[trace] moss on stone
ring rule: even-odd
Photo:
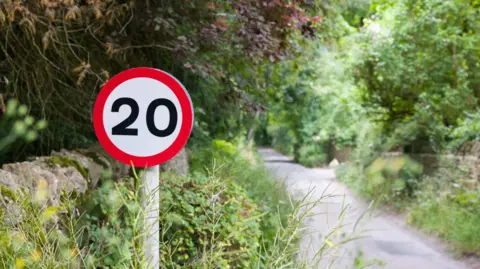
[[[2,185],[0,185],[0,194],[4,197],[10,198],[11,200],[15,201],[16,199],[16,197],[15,192],[6,187]]]
[[[105,168],[109,168],[109,163],[106,159],[106,158],[95,152],[89,151],[79,153],[91,159],[96,163],[104,167]]]
[[[58,165],[62,167],[74,167],[85,179],[89,180],[89,173],[88,169],[83,166],[77,161],[73,159],[67,157],[53,156],[48,159],[48,164],[52,166]]]

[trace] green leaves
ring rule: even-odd
[[[105,267],[116,268],[134,266],[140,266],[141,262],[140,252],[138,247],[142,234],[141,220],[143,216],[141,210],[141,206],[134,185],[134,179],[128,179],[123,182],[114,182],[110,180],[106,180],[98,189],[89,191],[82,199],[83,203],[79,205],[81,212],[81,218],[76,228],[80,231],[84,231],[79,244],[88,250],[88,255],[86,259],[87,263],[94,263],[95,267],[101,266]]]
[[[47,125],[45,120],[35,121],[34,117],[28,115],[28,108],[24,105],[19,105],[17,100],[13,99],[8,101],[5,112],[0,120],[0,152],[17,141],[29,143],[34,141],[38,138],[39,132],[45,129]]]
[[[260,237],[259,220],[254,214],[256,206],[247,196],[243,189],[232,183],[225,181],[221,181],[213,175],[207,178],[199,176],[193,177],[178,177],[170,175],[163,175],[161,182],[161,205],[163,209],[160,221],[162,234],[161,259],[168,268],[174,268],[197,262],[195,258],[205,255],[205,249],[209,254],[211,247],[215,249],[213,255],[216,257],[209,257],[213,267],[227,265],[237,268],[251,268],[258,257],[254,255],[258,250]]]
[[[404,0],[395,4],[387,11],[383,11],[383,19],[371,22],[382,29],[390,29],[386,37],[374,37],[374,33],[366,27],[363,36],[366,48],[358,64],[356,76],[363,85],[364,106],[368,107],[386,124],[396,124],[416,115],[422,109],[424,104],[429,104],[428,113],[432,115],[438,115],[446,125],[454,125],[456,120],[462,117],[465,110],[470,110],[477,105],[477,94],[472,86],[478,84],[478,68],[475,64],[480,58],[471,44],[479,44],[478,27],[472,27],[480,20],[477,14],[472,13],[473,5],[466,1],[433,1],[423,2]],[[458,20],[466,15],[465,20]]]

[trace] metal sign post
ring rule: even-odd
[[[95,132],[104,149],[112,156],[119,161],[132,166],[146,168],[141,176],[142,196],[145,215],[144,221],[145,229],[144,252],[148,268],[158,268],[160,264],[159,206],[159,165],[166,162],[172,158],[185,146],[193,127],[194,114],[193,107],[189,94],[180,82],[174,77],[167,73],[157,69],[141,67],[129,69],[118,74],[109,80],[99,94],[95,103],[93,115],[93,121]]]
[[[142,194],[142,201],[145,214],[144,219],[145,231],[144,250],[145,260],[148,265],[147,269],[159,268],[160,258],[159,252],[160,248],[159,206],[160,201],[159,192],[160,166],[154,166],[144,170],[141,178]]]

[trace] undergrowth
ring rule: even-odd
[[[450,242],[455,251],[465,254],[472,254],[480,256],[480,188],[479,184],[470,178],[467,173],[448,167],[441,169],[431,176],[425,177],[422,186],[416,193],[416,199],[412,200],[408,208],[408,221],[413,224],[427,231],[440,236]]]
[[[205,151],[192,160],[192,175],[180,176],[169,174],[162,174],[160,182],[160,246],[161,268],[201,268],[205,269],[222,268],[310,268],[312,264],[336,259],[333,254],[350,239],[344,237],[340,240],[333,238],[342,228],[334,226],[327,234],[314,259],[309,261],[301,258],[298,240],[303,234],[305,228],[303,224],[325,197],[314,200],[310,192],[298,201],[290,199],[285,186],[272,178],[264,169],[258,157],[251,152],[224,141],[214,141],[211,151]],[[36,190],[31,193],[24,191],[13,191],[3,187],[0,197],[0,268],[32,269],[101,268],[147,268],[142,248],[145,235],[142,228],[144,217],[137,178],[109,179],[106,174],[98,188],[81,195],[74,193],[62,195],[55,206],[50,205],[48,183],[44,181],[38,181]],[[207,155],[220,157],[219,162],[224,161],[223,165],[214,161],[208,166]],[[201,166],[200,160],[205,160],[205,167]]]
[[[261,161],[255,154],[243,147],[239,147],[229,142],[221,140],[215,140],[209,145],[205,146],[200,149],[194,149],[191,160],[191,169],[193,174],[200,174],[204,175],[212,172],[212,167],[215,167],[215,174],[219,177],[227,181],[234,182],[243,188],[248,196],[258,205],[258,210],[263,213],[260,224],[263,238],[267,248],[274,242],[277,231],[281,226],[287,224],[288,217],[293,211],[290,202],[290,198],[285,184],[281,181],[276,180],[265,170]]]
[[[466,254],[480,255],[480,186],[476,180],[471,178],[468,172],[445,161],[439,160],[441,168],[432,173],[427,174],[423,172],[421,165],[407,157],[392,157],[387,159],[380,157],[365,166],[358,162],[351,162],[338,167],[336,173],[339,178],[366,199],[372,200],[379,206],[383,206],[406,213],[408,223],[417,226],[425,231],[439,236],[447,241],[454,252]]]

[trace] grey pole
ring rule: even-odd
[[[154,166],[144,170],[141,180],[141,184],[143,189],[143,206],[145,214],[144,225],[145,223],[145,229],[144,252],[146,264],[146,268],[150,269],[159,268],[160,262],[160,257],[159,253],[160,249],[159,220],[159,180],[160,166]]]

